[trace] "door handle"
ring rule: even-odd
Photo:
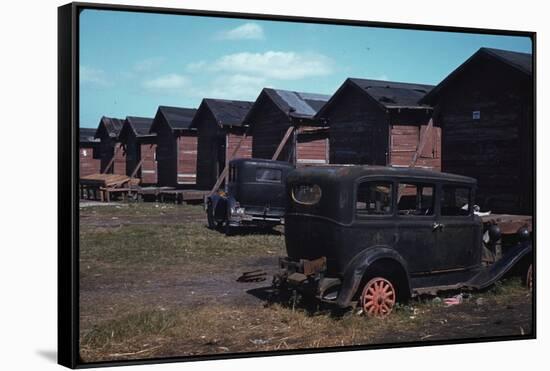
[[[445,225],[440,223],[434,222],[433,225],[433,231],[435,231],[439,229],[443,229]]]

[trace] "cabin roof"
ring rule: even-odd
[[[280,109],[290,116],[297,117],[311,118],[321,109],[330,98],[330,95],[302,92],[298,92],[278,89],[264,88],[263,90],[275,103]]]
[[[205,98],[198,109],[200,110],[204,107],[209,109],[218,124],[224,126],[242,126],[244,118],[245,118],[253,104],[254,103],[249,101],[229,100],[221,99]],[[193,126],[197,125],[194,121],[192,125]]]
[[[105,134],[112,138],[117,138],[122,128],[124,121],[123,119],[114,118],[102,116],[94,137],[97,138],[101,138]]]
[[[443,90],[444,90],[460,77],[467,67],[479,59],[488,57],[498,62],[503,63],[530,77],[532,74],[532,55],[528,53],[523,53],[506,50],[487,48],[481,48],[451,73],[430,92],[422,99],[422,102],[433,103]]]
[[[186,130],[191,128],[191,123],[194,117],[197,110],[193,108],[176,107],[166,106],[159,106],[152,126],[151,127],[150,132],[155,132],[155,127],[157,123],[159,116],[163,116],[165,120],[173,131],[176,130]]]
[[[94,138],[96,131],[96,129],[92,128],[86,128],[80,127],[79,130],[79,142],[82,143],[94,143],[99,142],[98,140]]]
[[[149,133],[154,119],[144,117],[128,116],[125,120],[122,128],[119,134],[119,140],[124,140],[128,136],[131,131],[138,138],[151,137],[157,135]]]
[[[419,103],[420,99],[424,97],[433,87],[432,85],[389,81],[357,78],[347,78],[323,108],[317,113],[316,118],[323,118],[327,110],[331,108],[337,102],[340,95],[346,89],[351,86],[359,89],[378,104],[382,109],[430,109],[431,107],[427,105]]]

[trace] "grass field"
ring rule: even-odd
[[[532,332],[532,297],[517,279],[508,279],[483,292],[474,292],[460,305],[445,307],[439,298],[424,297],[399,306],[388,319],[369,319],[352,311],[342,313],[303,299],[293,306],[290,302],[268,301],[270,281],[251,283],[235,282],[239,275],[248,270],[262,269],[271,274],[276,271],[277,257],[284,255],[284,238],[281,227],[268,234],[248,232],[229,237],[207,228],[202,206],[141,203],[101,206],[82,207],[80,223],[80,351],[83,361],[99,361],[156,357],[200,355],[257,351],[452,339],[463,339],[505,335],[526,335]]]

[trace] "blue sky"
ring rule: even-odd
[[[431,84],[436,84],[481,47],[490,47],[531,53],[531,39],[524,37],[470,34],[281,22],[91,10],[84,10],[80,16],[80,126],[85,127],[96,127],[101,116],[123,117],[130,116],[153,117],[159,105],[197,107],[203,97],[248,100],[255,100],[263,86],[306,92],[332,94],[347,77],[356,77]]]

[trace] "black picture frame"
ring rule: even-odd
[[[79,358],[79,246],[78,164],[79,82],[79,13],[86,9],[181,15],[187,15],[256,20],[272,20],[290,22],[379,27],[384,28],[484,34],[528,37],[532,40],[533,60],[533,164],[536,168],[536,32],[475,28],[452,27],[415,24],[378,22],[336,19],[213,11],[89,3],[77,2],[58,7],[58,363],[69,368],[81,368],[207,360],[329,352],[451,344],[532,339],[536,339],[536,281],[533,298],[533,332],[528,336],[491,336],[479,339],[441,340],[431,340],[415,343],[398,343],[375,345],[287,350],[216,355],[186,356],[178,357],[84,363]],[[536,170],[533,175],[533,192],[534,196],[533,217],[533,240],[536,241]],[[536,249],[534,248],[533,259],[536,267]]]

